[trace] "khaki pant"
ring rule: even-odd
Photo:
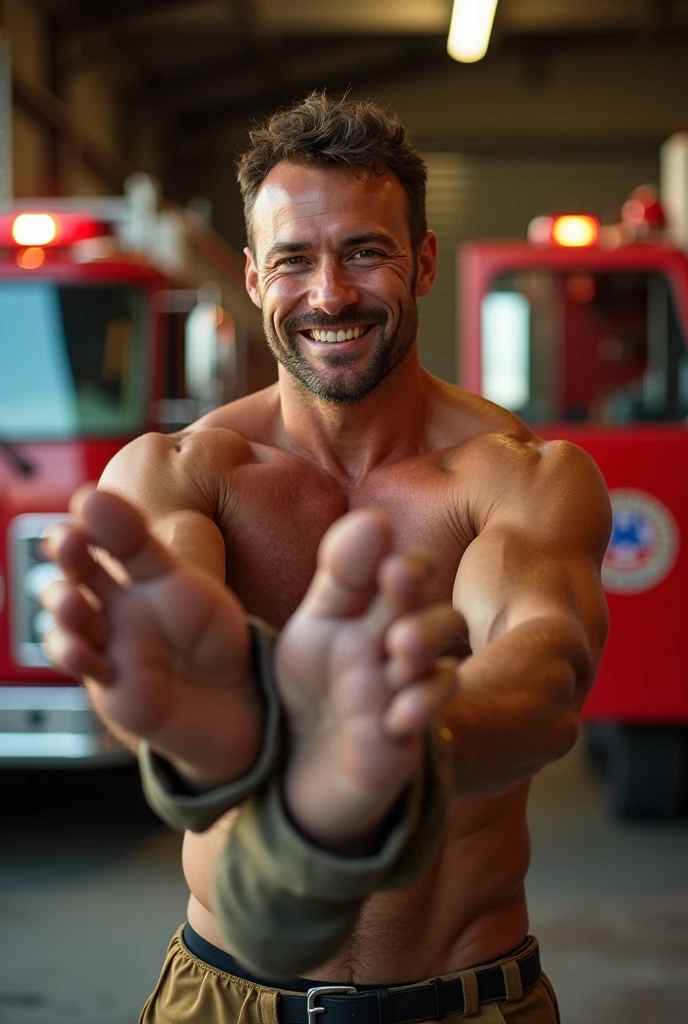
[[[157,987],[144,1007],[138,1024],[279,1024],[277,1009],[279,989],[266,987],[221,971],[194,957],[183,943],[181,926],[170,943]],[[470,1017],[477,1024],[561,1024],[556,1001],[550,982],[543,973],[538,982],[518,999],[489,1003],[467,1008],[463,1013],[449,1013],[443,1020],[448,1024],[455,1024]],[[462,978],[465,992],[475,991],[475,970],[469,970],[444,976],[444,982]],[[496,963],[508,963],[507,958]]]

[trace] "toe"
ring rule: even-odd
[[[456,697],[458,690],[456,661],[450,658],[438,659],[430,676],[425,680],[403,689],[394,696],[385,714],[385,728],[390,735],[403,739],[423,731],[440,720],[441,713]]]
[[[73,497],[70,508],[86,534],[90,543],[102,548],[119,562],[133,581],[146,581],[164,574],[174,567],[175,563],[170,553],[150,532],[142,515],[135,507],[119,496],[106,491],[97,491],[89,486],[77,491]]]
[[[383,514],[374,510],[362,510],[350,514],[337,521],[328,531],[320,545],[317,571],[304,603],[310,613],[320,617],[345,617],[359,615],[366,609],[375,591],[379,566],[392,547],[392,526]]]
[[[456,649],[456,644],[465,636],[465,623],[463,617],[447,602],[440,602],[399,618],[391,624],[385,639],[389,659],[387,667],[388,681],[394,686],[402,686],[424,677],[432,671],[435,659]]]

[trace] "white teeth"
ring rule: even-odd
[[[352,328],[340,329],[336,331],[332,330],[311,329],[310,333],[313,339],[318,342],[324,342],[328,343],[341,342],[348,340],[358,339],[365,330],[365,326],[356,326]]]

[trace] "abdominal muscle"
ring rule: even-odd
[[[452,801],[444,841],[431,865],[411,887],[372,894],[362,908],[355,928],[336,955],[319,967],[308,971],[308,977],[325,982],[365,984],[405,984],[456,971],[493,959],[518,946],[527,934],[528,922],[523,883],[529,860],[529,842],[526,821],[527,783],[506,794],[490,798]],[[235,816],[231,812],[205,834],[186,833],[183,852],[184,873],[191,892],[188,909],[188,922],[205,940],[229,952],[210,907],[213,867]]]

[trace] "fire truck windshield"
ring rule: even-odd
[[[688,417],[688,338],[678,316],[669,281],[660,274],[636,272],[565,272],[530,270],[500,275],[483,299],[481,314],[482,393],[492,400],[515,411],[529,422],[570,421],[625,425],[643,421],[676,422]]]
[[[145,392],[144,293],[139,287],[94,284],[70,285],[35,279],[29,282],[0,281],[0,437],[6,441],[118,436],[133,434],[143,425]]]

